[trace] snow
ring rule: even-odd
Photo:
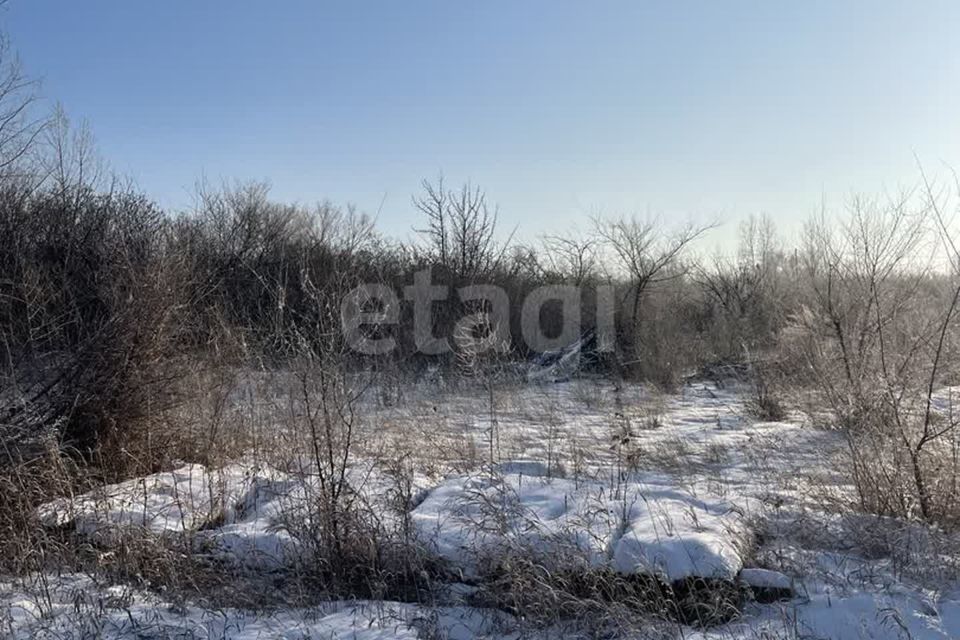
[[[351,486],[388,529],[401,526],[393,497],[395,482],[379,463],[381,451],[404,451],[415,472],[410,518],[421,541],[464,579],[480,585],[485,571],[510,554],[524,554],[553,566],[580,572],[604,566],[622,573],[654,575],[667,583],[691,577],[715,578],[762,589],[793,589],[794,598],[768,604],[748,602],[738,620],[704,630],[672,625],[660,637],[713,639],[792,638],[941,640],[960,636],[960,539],[911,523],[850,514],[851,486],[835,459],[843,451],[841,434],[812,427],[800,415],[781,422],[756,422],[745,415],[739,389],[694,383],[666,396],[640,386],[574,380],[554,385],[526,385],[499,392],[492,413],[486,395],[461,389],[442,395],[421,388],[391,407],[371,407],[377,451],[365,450],[353,460],[349,475]],[[195,551],[247,571],[226,579],[255,580],[310,560],[296,527],[307,527],[317,488],[308,460],[240,460],[216,469],[192,464],[44,505],[39,512],[46,526],[70,529],[106,548],[122,541],[126,534],[189,538]],[[155,594],[95,583],[83,576],[47,576],[44,588],[11,581],[0,585],[0,637],[58,637],[337,638],[518,637],[518,621],[503,613],[468,607],[461,596],[431,607],[383,601],[345,602],[257,611],[172,603]],[[934,397],[934,410],[947,411],[956,389],[944,389]],[[469,593],[472,587],[455,584],[449,591]]]
[[[517,639],[516,623],[509,615],[460,606],[430,607],[383,601],[354,601],[330,602],[316,607],[258,611],[180,607],[150,594],[123,587],[102,588],[84,575],[62,575],[44,598],[38,599],[21,589],[21,585],[0,583],[0,635],[13,640],[95,637],[104,640],[135,638],[172,638],[254,640],[269,638],[300,640],[307,638],[357,640],[449,638],[453,640],[475,638]]]
[[[595,566],[604,563],[617,526],[616,519],[605,502],[599,502],[591,509],[591,498],[598,498],[584,486],[567,480],[515,474],[491,477],[471,476],[450,479],[432,491],[410,515],[423,541],[441,557],[469,576],[476,577],[480,561],[511,552],[527,552],[545,557],[550,554],[568,559],[571,554]]]
[[[756,568],[745,568],[740,572],[739,579],[743,583],[753,587],[769,589],[788,590],[792,590],[792,582],[789,577],[779,572],[766,569]]]
[[[61,526],[72,524],[77,532],[86,534],[103,533],[134,526],[143,528],[156,534],[197,530],[216,518],[233,518],[236,512],[235,505],[239,503],[246,505],[249,501],[248,489],[258,484],[257,469],[237,465],[231,465],[215,471],[210,471],[201,465],[191,464],[169,471],[110,485],[73,499],[62,499],[43,505],[40,509],[41,519],[46,526]]]
[[[736,622],[709,630],[700,630],[686,635],[687,640],[726,640],[732,638],[811,638],[837,640],[898,640],[908,638],[915,640],[948,640],[958,638],[957,632],[960,628],[960,614],[957,601],[933,604],[915,596],[895,596],[871,593],[859,593],[851,595],[816,594],[804,601],[762,607]]]
[[[198,551],[255,567],[277,567],[300,555],[294,540],[282,526],[281,515],[288,505],[303,503],[304,485],[286,474],[257,464],[232,464],[213,471],[195,463],[172,470],[104,487],[71,500],[62,499],[40,506],[40,519],[47,527],[69,527],[78,534],[108,546],[120,542],[124,536],[144,531],[159,536],[189,534]]]
[[[476,575],[478,560],[509,551],[529,553],[556,561],[579,557],[589,567],[609,566],[624,574],[643,573],[671,582],[693,577],[733,580],[743,565],[742,553],[750,536],[741,514],[723,500],[696,497],[673,487],[632,480],[614,484],[512,473],[452,478],[433,490],[411,515],[423,539],[451,564],[468,575]]]
[[[309,559],[308,550],[300,541],[310,527],[310,506],[316,503],[319,490],[317,476],[309,472],[309,464],[298,459],[296,473],[285,472],[260,463],[234,463],[216,470],[195,464],[104,487],[71,499],[59,499],[39,507],[40,520],[48,527],[64,527],[103,546],[114,546],[123,542],[125,536],[147,533],[162,537],[187,537],[196,552],[237,567],[255,570],[293,569]],[[395,527],[398,516],[386,504],[388,486],[392,481],[381,471],[366,462],[353,465],[347,475],[348,484],[358,491],[387,528]],[[414,479],[415,491],[425,480],[422,474]]]

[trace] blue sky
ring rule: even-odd
[[[275,197],[307,203],[327,198],[379,213],[381,228],[403,237],[417,224],[409,200],[422,178],[444,173],[450,183],[473,179],[500,205],[503,223],[520,226],[521,238],[585,225],[589,213],[656,213],[668,218],[720,218],[728,222],[715,241],[732,238],[736,221],[749,213],[768,212],[787,230],[825,201],[839,207],[851,192],[880,192],[916,180],[915,153],[931,169],[960,163],[960,2],[937,2],[365,2],[247,1],[11,0],[0,16],[29,72],[42,78],[44,96],[61,102],[74,120],[87,120],[106,159],[169,208],[187,207],[197,177],[270,180]]]

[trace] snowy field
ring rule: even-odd
[[[134,538],[172,546],[229,582],[265,595],[261,606],[192,598],[75,572],[0,579],[0,636],[16,638],[557,638],[591,634],[589,623],[561,615],[544,627],[483,597],[490,580],[520,558],[548,575],[611,575],[631,589],[645,584],[700,607],[704,585],[723,595],[720,614],[701,619],[634,613],[629,625],[617,625],[627,636],[665,638],[960,638],[960,540],[916,525],[854,513],[852,489],[837,460],[845,445],[841,434],[809,423],[799,414],[784,422],[758,422],[748,416],[737,387],[695,381],[669,396],[640,387],[586,379],[554,384],[520,384],[494,390],[399,386],[366,401],[366,419],[346,475],[351,492],[383,530],[402,531],[442,569],[443,579],[427,603],[363,599],[279,606],[270,596],[310,566],[312,550],[302,534],[320,490],[308,457],[283,428],[281,402],[260,404],[242,399],[269,397],[270,381],[252,380],[236,394],[246,423],[259,416],[249,455],[214,469],[192,464],[42,506],[43,525],[107,555],[124,553]]]

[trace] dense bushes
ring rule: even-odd
[[[70,191],[43,190],[26,195],[10,188],[0,193],[0,225],[7,241],[0,255],[4,275],[1,286],[5,303],[0,322],[10,400],[4,407],[4,425],[26,438],[45,428],[57,429],[63,441],[89,457],[102,447],[120,447],[121,431],[134,432],[133,426],[164,406],[171,379],[170,365],[175,356],[180,325],[176,317],[185,301],[181,295],[182,265],[171,251],[166,238],[167,223],[161,212],[142,196],[129,192],[98,193],[80,186]]]

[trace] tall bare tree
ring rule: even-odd
[[[0,175],[19,174],[18,166],[26,159],[36,140],[46,126],[48,118],[37,113],[38,91],[38,82],[25,74],[19,59],[12,49],[8,39],[4,34],[0,34]]]
[[[632,296],[630,323],[634,349],[638,348],[641,304],[651,286],[681,276],[684,272],[680,260],[684,251],[696,240],[716,225],[712,224],[696,224],[691,222],[676,230],[667,230],[659,219],[653,218],[641,219],[634,216],[612,219],[594,218],[594,225],[597,236],[611,253],[622,275],[628,278],[629,284],[621,300],[621,307]]]
[[[422,182],[423,193],[413,198],[414,206],[424,214],[428,225],[418,231],[425,236],[439,265],[453,275],[458,283],[474,283],[486,277],[500,266],[512,238],[512,232],[503,244],[496,239],[498,208],[488,203],[485,191],[466,182],[459,190],[446,189],[442,177],[434,184],[426,180]]]
[[[823,217],[808,226],[803,256],[806,308],[795,317],[788,333],[798,336],[806,367],[847,438],[854,482],[864,511],[954,525],[960,520],[957,509],[960,477],[960,422],[951,397],[935,398],[938,388],[956,379],[958,338],[956,320],[960,306],[960,281],[956,272],[945,274],[937,265],[937,255],[945,248],[952,264],[958,257],[945,217],[942,197],[925,181],[920,197],[909,191],[887,201],[854,198],[843,225],[830,226]]]

